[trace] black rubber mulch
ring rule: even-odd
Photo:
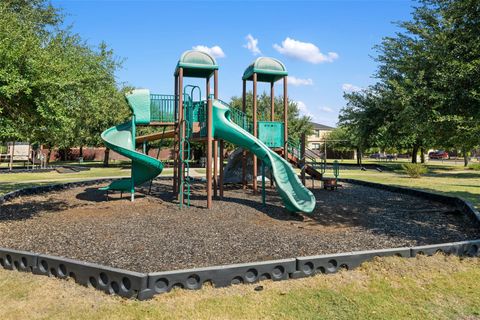
[[[313,190],[317,200],[317,208],[312,216],[293,215],[285,211],[281,202],[274,190],[267,190],[267,206],[261,205],[261,196],[236,188],[227,188],[224,200],[215,200],[213,210],[205,210],[206,200],[203,184],[193,184],[192,204],[190,208],[179,209],[177,202],[172,200],[171,182],[163,180],[154,182],[151,197],[137,193],[136,201],[131,203],[127,194],[121,200],[118,194],[112,195],[110,201],[105,201],[105,194],[95,187],[82,187],[39,195],[28,196],[3,203],[0,214],[0,247],[31,251],[77,259],[140,272],[148,272],[257,261],[311,255],[440,243],[480,238],[480,229],[476,222],[459,212],[456,208],[414,197],[361,186],[346,184],[337,191]]]

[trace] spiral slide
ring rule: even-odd
[[[101,137],[107,147],[116,152],[132,160],[132,177],[115,180],[108,186],[101,188],[101,190],[111,190],[132,192],[132,178],[134,183],[133,185],[137,186],[151,180],[160,174],[164,167],[163,163],[157,159],[136,151],[135,148],[135,141],[133,141],[134,131],[135,130],[134,123],[149,122],[150,98],[149,90],[135,90],[133,94],[127,95],[127,99],[134,115],[134,119],[108,129],[101,134]]]
[[[213,100],[213,127],[212,129],[214,137],[223,139],[229,142],[249,150],[253,153],[268,166],[272,169],[277,189],[288,211],[299,212],[311,213],[315,208],[316,200],[312,192],[303,185],[291,166],[286,160],[274,152],[261,141],[239,126],[234,123],[230,120],[230,107],[219,100]]]

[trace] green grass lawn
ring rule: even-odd
[[[197,291],[176,290],[145,302],[120,299],[77,285],[73,282],[15,272],[0,270],[0,313],[3,319],[34,318],[43,319],[219,319],[374,319],[480,319],[480,258],[461,259],[451,256],[436,255],[432,257],[420,257],[409,259],[394,257],[379,259],[364,264],[358,269],[331,275],[320,275],[305,279],[277,282],[262,282],[263,291],[254,291],[255,285],[241,285],[221,289],[207,288]],[[480,172],[453,165],[437,163],[429,164],[429,174],[417,179],[408,178],[402,171],[399,163],[387,163],[388,170],[380,171],[341,170],[340,177],[357,179],[413,188],[463,197],[478,207],[480,203]],[[128,175],[129,171],[120,167],[108,168],[96,168],[91,170],[74,174],[37,173],[33,174],[17,174],[1,176],[0,188],[9,188],[13,189],[31,184],[26,181],[48,179],[54,182],[63,182],[60,178],[85,178]],[[332,175],[331,169],[325,174]]]
[[[118,165],[114,165],[106,168],[99,166],[99,163],[87,163],[86,166],[88,166],[90,170],[76,172],[74,173],[59,173],[55,171],[45,172],[30,172],[6,174],[0,174],[0,195],[20,188],[38,186],[55,183],[62,183],[78,181],[111,177],[126,177],[130,176],[130,168],[129,163],[123,163]],[[173,171],[170,167],[163,170],[162,175],[171,175]]]

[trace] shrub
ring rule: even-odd
[[[418,178],[422,175],[426,173],[427,173],[428,170],[427,167],[422,164],[410,163],[406,164],[401,165],[403,169],[410,177],[414,178]]]
[[[480,163],[472,163],[468,165],[468,168],[472,170],[479,171],[480,171]]]

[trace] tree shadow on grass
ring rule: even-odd
[[[445,178],[464,179],[480,179],[480,172],[468,172],[448,173],[435,172],[431,172],[424,175],[429,177],[436,178]]]

